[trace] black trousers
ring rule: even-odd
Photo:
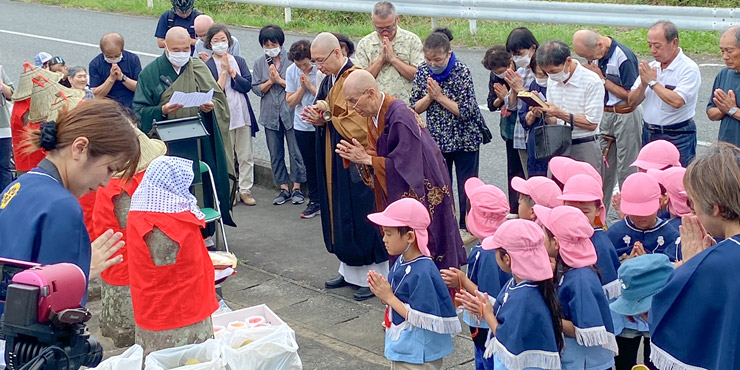
[[[511,179],[517,176],[524,178],[525,177],[518,151],[513,146],[513,140],[506,140],[507,176],[508,181],[507,182],[508,194],[510,209],[510,213],[518,214],[518,193],[511,186]]]
[[[457,212],[460,217],[459,226],[461,229],[465,229],[465,219],[467,212],[469,202],[464,190],[464,185],[466,180],[472,177],[477,177],[479,170],[479,151],[471,152],[459,152],[443,153],[451,180],[453,177],[453,167],[454,165],[457,185],[458,205]]]
[[[617,336],[616,339],[618,345],[619,353],[615,358],[615,370],[631,370],[633,366],[637,364],[637,360],[639,348],[641,341],[644,343],[643,362],[650,370],[658,370],[650,361],[650,339],[646,337],[640,336],[633,338],[628,338]]]
[[[297,144],[302,157],[306,172],[307,181],[306,182],[307,195],[310,201],[318,202],[317,187],[317,174],[316,161],[317,159],[315,147],[316,136],[315,131],[304,131],[294,130]]]

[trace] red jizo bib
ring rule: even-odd
[[[130,211],[127,224],[127,242],[129,265],[129,276],[135,323],[143,329],[157,331],[175,329],[196,323],[205,319],[218,309],[214,283],[214,269],[206,248],[200,231],[205,225],[204,221],[197,219],[194,214],[188,211],[173,214],[152,212]],[[156,228],[180,246],[176,260],[169,265],[157,266],[151,256],[144,237]]]
[[[122,241],[126,242],[126,233],[125,228],[121,228],[118,220],[114,212],[113,198],[125,192],[130,198],[140,183],[144,174],[144,170],[134,176],[128,183],[124,183],[121,179],[111,179],[106,187],[100,188],[97,190],[92,216],[92,231],[90,237],[93,241],[110,228],[115,232],[120,232],[124,234]],[[120,255],[124,258],[122,263],[110,267],[102,272],[101,277],[107,283],[112,285],[123,286],[129,285],[128,270],[128,258],[127,247],[125,246],[118,251],[111,258]]]
[[[41,122],[29,123],[25,127],[23,123],[23,115],[30,110],[30,98],[14,102],[11,118],[11,128],[13,149],[13,153],[15,162],[16,170],[26,172],[36,167],[41,160],[45,158],[45,152],[41,149],[26,154],[27,147],[23,145],[23,141],[28,137],[27,129],[39,129]]]

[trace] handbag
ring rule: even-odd
[[[570,118],[570,123],[566,125],[550,125],[546,124],[534,128],[533,131],[535,147],[534,149],[535,158],[539,160],[546,160],[554,156],[569,156],[572,143],[573,117],[571,113]]]
[[[486,144],[491,142],[493,136],[490,130],[487,126],[485,122],[481,116],[481,118],[478,123],[480,132],[482,139],[482,144]]]

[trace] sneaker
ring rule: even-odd
[[[300,189],[294,189],[292,193],[291,200],[292,198],[292,203],[297,205],[299,204],[303,204],[305,200],[305,198],[303,194]]]
[[[312,201],[310,201],[307,206],[305,210],[301,213],[300,217],[304,219],[308,219],[320,214],[320,204],[316,202]]]
[[[281,190],[278,196],[274,199],[273,204],[276,205],[281,205],[283,204],[291,198],[290,192],[289,191],[285,189],[281,189]]]
[[[257,204],[256,201],[251,194],[252,193],[241,193],[240,195],[240,199],[245,205],[250,206],[254,206]]]

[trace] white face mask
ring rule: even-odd
[[[498,74],[494,73],[494,75],[498,78],[502,80],[504,79],[506,75],[506,71],[502,72],[504,73]]]
[[[211,47],[214,53],[218,55],[223,55],[228,49],[228,42],[221,42],[219,43],[213,43],[212,42]]]
[[[542,87],[547,87],[548,78],[535,78],[537,84]]]
[[[513,56],[513,60],[517,68],[525,68],[529,66],[531,61],[531,57],[527,54],[520,56]]]
[[[179,68],[180,67],[184,66],[189,61],[190,57],[190,53],[188,52],[175,52],[167,50],[167,57],[170,62],[175,66]]]
[[[122,55],[120,55],[116,58],[110,58],[104,57],[105,61],[110,64],[112,64],[119,63],[122,59]]]
[[[279,47],[275,48],[269,49],[264,49],[265,54],[268,56],[273,58],[279,55],[281,49]]]
[[[565,66],[562,71],[559,72],[554,74],[548,74],[549,79],[550,79],[557,82],[563,82],[567,80],[570,76],[570,70],[568,73],[564,73],[568,66],[569,62],[570,61],[566,61]]]

